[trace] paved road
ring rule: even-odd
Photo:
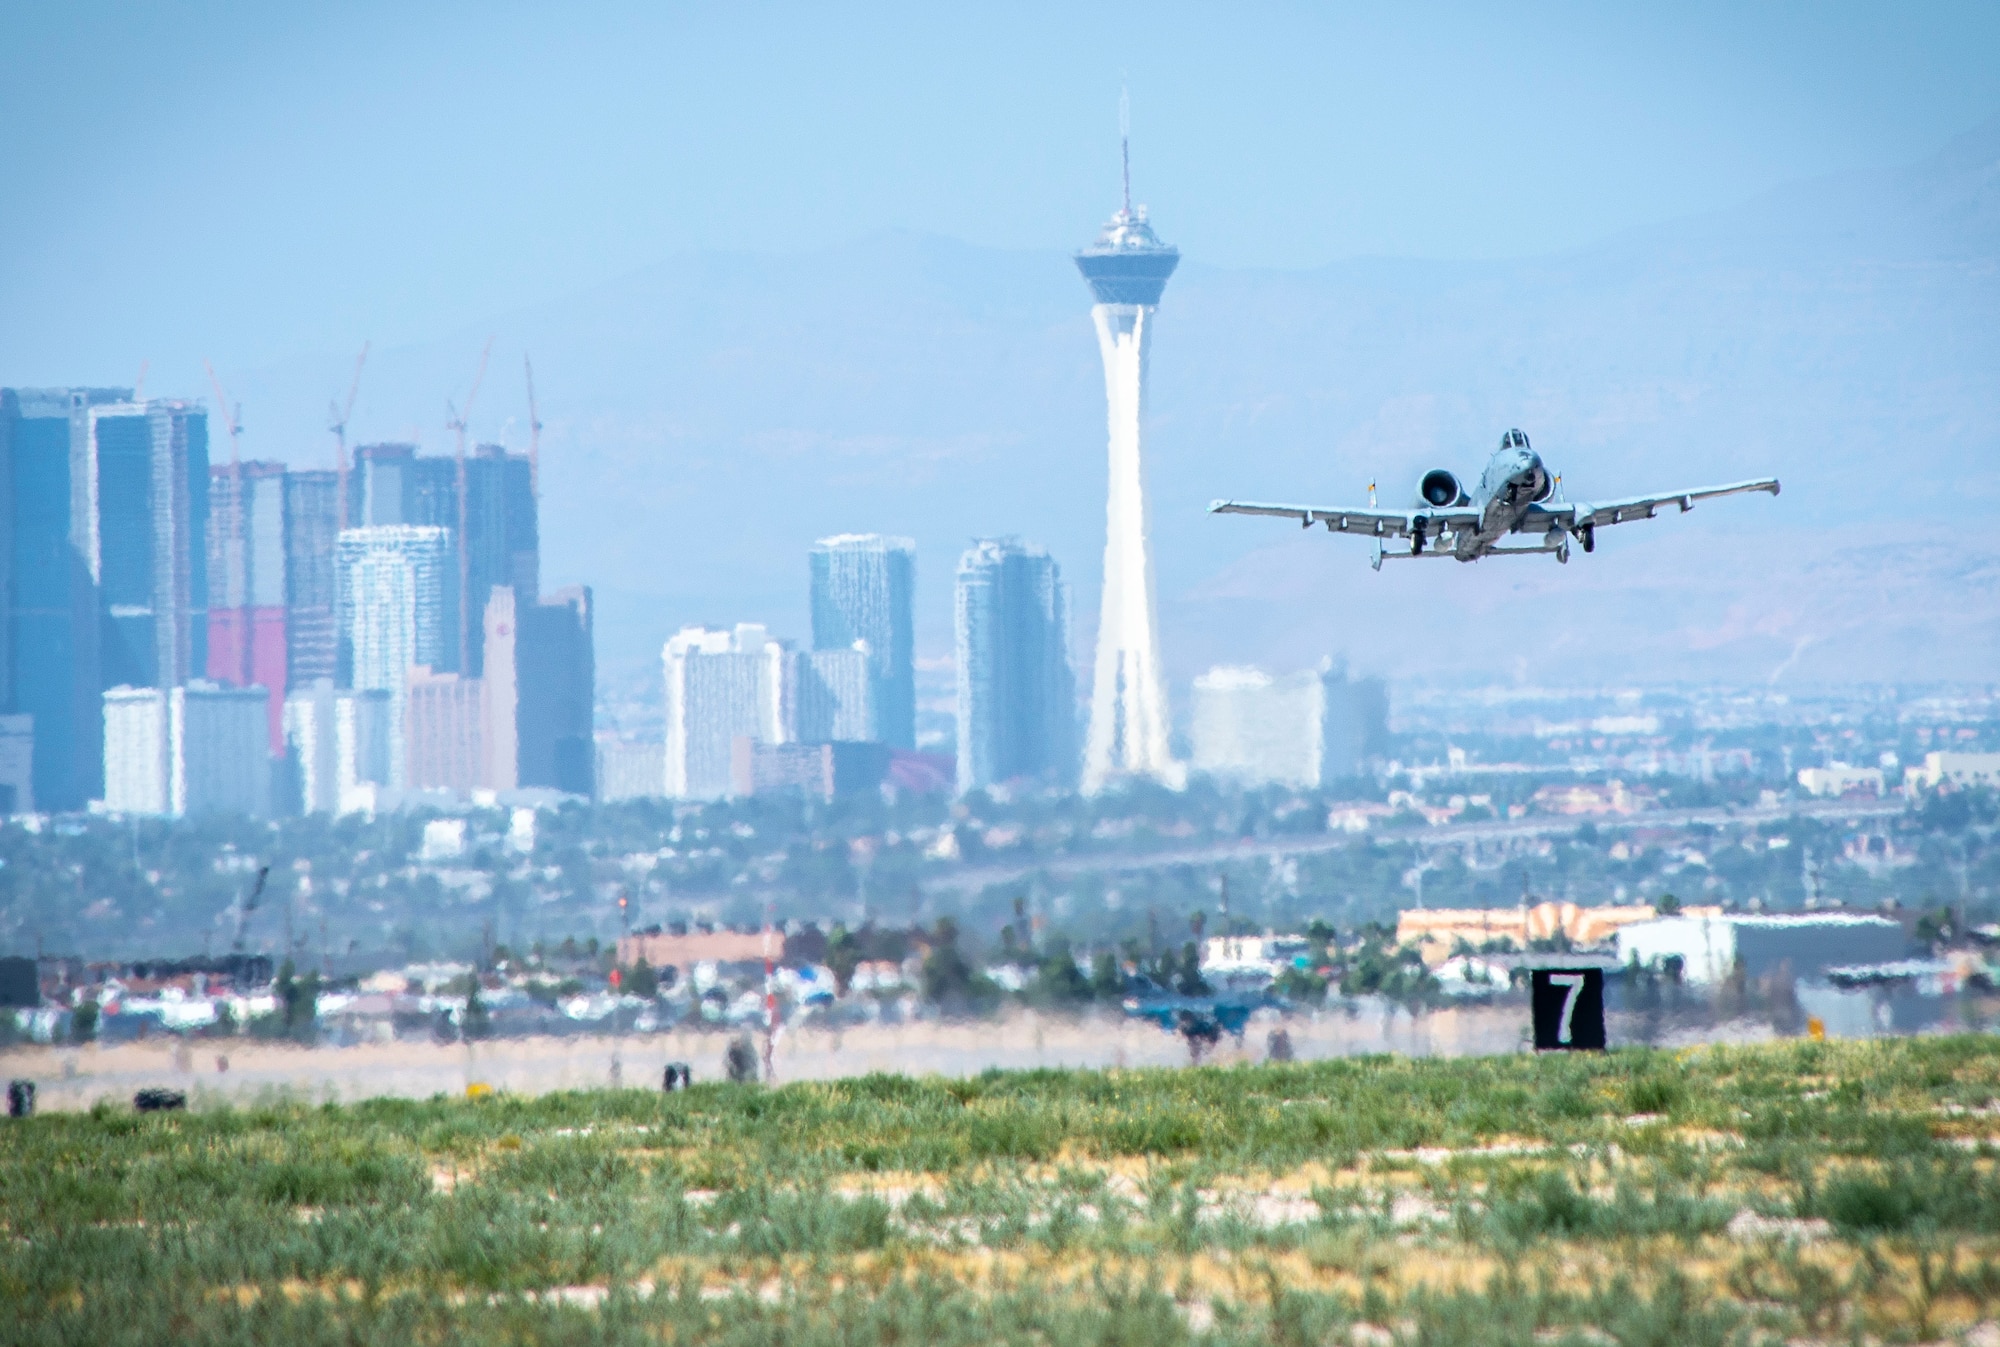
[[[934,892],[970,892],[1040,874],[1055,878],[1137,872],[1179,865],[1204,866],[1230,861],[1279,858],[1324,853],[1368,841],[1409,842],[1428,847],[1570,835],[1587,822],[1601,833],[1641,828],[1675,828],[1701,824],[1757,825],[1795,817],[1819,819],[1861,819],[1900,815],[1905,802],[1832,800],[1758,808],[1728,807],[1651,811],[1627,815],[1534,818],[1426,827],[1377,829],[1364,833],[1319,833],[1215,843],[1141,853],[1110,853],[1068,857],[1026,864],[974,866],[925,878],[925,888]]]

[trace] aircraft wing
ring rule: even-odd
[[[1636,496],[1591,503],[1581,502],[1538,505],[1530,508],[1518,527],[1524,532],[1547,532],[1558,524],[1572,531],[1652,518],[1662,508],[1673,506],[1684,514],[1697,501],[1730,495],[1761,491],[1779,495],[1780,484],[1777,478],[1763,478],[1654,495]]]
[[[1427,535],[1434,537],[1441,531],[1476,527],[1479,519],[1478,511],[1470,509],[1442,509],[1387,510],[1374,508],[1333,508],[1217,500],[1210,505],[1209,512],[1272,516],[1298,520],[1305,529],[1319,523],[1329,531],[1382,538],[1401,538],[1411,535],[1421,523]]]

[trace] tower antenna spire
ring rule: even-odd
[[[1129,163],[1129,90],[1122,88],[1119,107],[1121,140],[1121,158],[1124,214],[1129,218],[1132,210]]]

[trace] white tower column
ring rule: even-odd
[[[1169,719],[1160,665],[1154,584],[1150,565],[1141,455],[1141,431],[1148,352],[1154,309],[1152,305],[1098,303],[1092,310],[1104,367],[1108,409],[1109,481],[1102,596],[1083,778],[1085,792],[1094,792],[1118,776],[1147,776],[1177,787],[1184,782],[1184,768],[1172,760],[1168,746]]]
[[[1093,316],[1105,372],[1109,437],[1109,483],[1102,601],[1082,777],[1083,791],[1092,794],[1119,777],[1146,777],[1179,789],[1185,782],[1185,768],[1168,753],[1169,718],[1160,663],[1156,607],[1145,514],[1141,443],[1151,328],[1165,285],[1179,262],[1178,250],[1160,242],[1149,225],[1145,208],[1131,205],[1128,144],[1121,147],[1124,164],[1124,203],[1093,244],[1075,254],[1075,263],[1094,296]]]

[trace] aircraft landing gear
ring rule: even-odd
[[[1559,543],[1555,550],[1556,559],[1562,564],[1567,564],[1570,558],[1570,548],[1567,539]]]
[[[1578,532],[1584,552],[1589,553],[1594,552],[1594,525],[1585,525]]]

